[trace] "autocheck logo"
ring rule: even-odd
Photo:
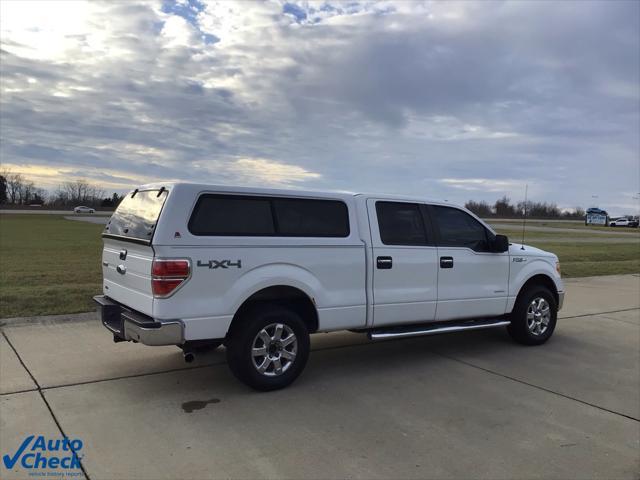
[[[3,462],[5,467],[10,470],[18,466],[28,470],[30,476],[77,476],[81,475],[80,457],[79,453],[83,447],[83,442],[79,439],[58,438],[48,439],[41,435],[31,435],[26,437],[16,451],[12,454],[3,454]],[[48,470],[45,474],[38,470]]]

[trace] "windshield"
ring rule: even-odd
[[[107,224],[104,231],[103,236],[110,236],[125,237],[150,243],[159,216],[167,196],[167,190],[163,188],[158,190],[135,191],[134,193],[127,194],[118,207]]]

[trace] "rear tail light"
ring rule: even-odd
[[[153,296],[157,298],[161,298],[169,296],[189,278],[191,269],[190,262],[188,259],[154,259],[152,264],[151,279]]]

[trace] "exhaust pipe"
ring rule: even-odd
[[[188,351],[184,351],[183,354],[184,359],[186,363],[192,363],[195,359],[195,354],[192,352]]]

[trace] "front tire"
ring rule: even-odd
[[[266,391],[281,389],[291,384],[303,370],[308,358],[310,347],[309,335],[306,325],[297,313],[282,306],[270,304],[262,304],[253,308],[237,319],[226,343],[227,349],[227,361],[232,372],[240,381],[257,390]]]
[[[514,340],[522,344],[529,345],[539,345],[545,343],[552,335],[557,322],[557,303],[552,293],[545,286],[532,286],[520,294],[517,300],[511,315],[511,323],[507,328],[509,333]]]

